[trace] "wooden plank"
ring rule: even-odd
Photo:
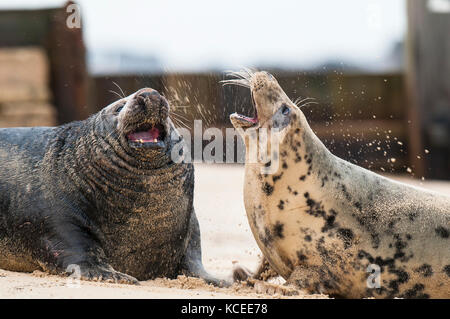
[[[74,2],[68,1],[63,7],[59,8],[40,10],[22,10],[0,11],[0,30],[6,30],[0,38],[0,47],[30,46],[40,46],[44,47],[49,58],[50,64],[50,70],[49,75],[50,81],[49,85],[53,102],[58,111],[58,122],[61,123],[86,118],[91,112],[87,105],[88,83],[86,64],[86,57],[81,28],[68,28],[66,23],[67,17],[71,14],[66,12],[66,7]],[[26,94],[21,91],[10,95]]]
[[[26,102],[14,102],[0,103],[0,127],[12,127],[35,126],[52,126],[57,125],[57,113],[55,108],[47,102],[31,101]]]
[[[37,100],[40,101],[48,100],[50,96],[48,85],[48,62],[47,57],[43,48],[34,47],[28,48],[6,48],[0,49],[0,102],[7,102]]]
[[[45,126],[54,126],[57,124],[56,119],[46,116],[42,116],[38,115],[30,117],[25,117],[21,115],[19,116],[0,117],[0,127],[22,127]]]
[[[0,38],[0,47],[34,46],[44,46],[46,41],[49,28],[49,17],[53,15],[58,9],[42,9],[38,10],[34,9],[35,10],[0,10],[0,30],[4,30]]]
[[[46,102],[41,102],[35,101],[33,102],[16,102],[0,103],[0,118],[11,116],[19,116],[28,117],[37,115],[42,116],[47,116],[52,118],[56,118],[57,113],[54,107],[50,104]]]

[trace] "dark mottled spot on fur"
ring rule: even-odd
[[[346,249],[352,245],[352,242],[354,238],[354,235],[352,230],[347,228],[339,228],[337,231],[337,233],[338,237],[342,240],[344,244],[344,248]]]
[[[285,209],[284,208],[284,203],[286,203],[282,200],[281,199],[278,205],[278,208],[281,210]]]
[[[449,238],[450,236],[449,230],[441,226],[435,229],[435,230],[438,236],[442,237],[443,238]]]
[[[259,235],[261,242],[266,246],[270,245],[273,240],[273,239],[272,235],[270,231],[266,226],[265,229],[264,235]]]
[[[268,162],[263,165],[266,167],[270,167],[271,165],[271,161]]]
[[[374,232],[374,227],[373,225],[377,222],[379,218],[376,211],[374,211],[368,210],[370,211],[366,211],[365,214],[362,214],[358,216],[356,216],[357,221],[359,222],[361,226],[363,226],[370,232]]]
[[[276,237],[280,238],[284,238],[283,231],[284,225],[277,221],[275,225],[273,227],[273,232]]]
[[[409,234],[407,234],[405,235],[407,240],[411,240],[412,238],[413,237]]]
[[[358,256],[357,254],[358,259],[367,259],[370,263],[374,263],[374,258],[367,252],[363,250],[359,250],[361,251],[358,251]]]
[[[345,198],[348,200],[346,201],[351,201],[351,197],[347,190],[346,186],[344,184],[340,184],[341,189],[344,194]]]
[[[297,256],[300,262],[304,262],[308,259],[306,255],[304,255],[301,251],[297,251]]]
[[[296,155],[295,162],[297,163],[301,161],[301,157],[297,152]]]
[[[285,151],[283,151],[280,153],[281,157],[285,157],[289,154]]]
[[[270,185],[270,184],[266,182],[266,183],[263,184],[263,188],[262,189],[264,193],[268,196],[270,196],[273,192],[274,187]]]
[[[395,248],[399,250],[401,250],[407,247],[407,243],[403,241],[401,241],[400,239],[396,241],[395,244]]]
[[[410,221],[414,221],[417,216],[417,213],[409,213],[408,216]]]
[[[335,215],[332,214],[325,217],[325,224],[322,228],[321,230],[322,232],[326,232],[331,229],[335,227],[335,219],[336,219]]]
[[[288,167],[289,166],[285,163],[287,162],[283,162],[282,167],[283,169],[287,169]]]
[[[309,165],[312,161],[312,160],[311,158],[307,159],[306,163],[307,162]]]
[[[419,273],[424,277],[429,277],[433,275],[433,271],[431,265],[427,264],[424,264],[421,266],[414,270]]]
[[[311,198],[308,197],[310,196],[308,192],[307,192],[303,194],[307,200],[306,201],[308,208],[306,211],[306,213],[315,217],[321,217],[325,219],[326,217],[326,213],[323,208],[323,204],[322,206],[321,202],[317,202]]]
[[[272,179],[275,184],[279,179],[281,179],[283,175],[283,171],[280,175],[274,175],[273,174]]]
[[[386,267],[386,266],[391,269],[393,269],[395,264],[395,260],[393,258],[389,258],[383,259],[381,256],[377,256],[374,261],[374,264],[376,264],[380,266],[380,271],[383,272],[384,272],[384,267]]]
[[[312,241],[312,239],[310,235],[306,235],[304,238],[305,241],[310,242]]]
[[[361,213],[362,210],[362,206],[360,202],[355,202],[354,205]]]
[[[409,274],[405,271],[401,269],[391,269],[390,268],[389,273],[395,274],[397,277],[397,279],[396,280],[392,280],[390,281],[388,286],[392,289],[391,294],[394,295],[399,292],[399,288],[398,290],[399,285],[404,283],[408,282],[409,278]]]
[[[370,236],[371,236],[372,248],[377,249],[379,248],[380,241],[379,234],[373,233],[371,233]]]
[[[298,128],[296,128],[294,132],[296,133],[294,134],[299,134],[300,133],[300,129]]]
[[[307,176],[304,175],[300,176],[299,180],[300,179],[302,181],[304,181],[306,177]]]
[[[408,245],[407,242],[401,240],[400,235],[398,234],[394,234],[394,239],[397,241],[393,244],[396,249],[394,256],[394,259],[400,259],[400,261],[405,262],[407,262],[412,256],[407,257],[403,251],[404,247],[405,249]]]
[[[448,265],[446,265],[443,269],[443,270],[449,278],[450,276],[450,264]]]
[[[424,287],[425,289],[424,285],[419,283],[420,284],[416,284],[410,289],[405,291],[401,296],[402,298],[415,299],[427,299],[431,297],[427,294],[423,293]]]
[[[299,192],[295,191],[292,193],[296,196],[299,194],[297,193]]]
[[[321,179],[322,185],[321,183],[321,187],[325,187],[324,186],[326,182],[327,180],[328,182],[328,178],[329,177],[325,176]]]

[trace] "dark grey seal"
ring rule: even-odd
[[[173,277],[181,273],[202,278],[211,283],[222,283],[205,272],[202,264],[199,226],[193,207],[194,169],[191,163],[175,163],[170,157],[174,144],[183,142],[169,118],[169,104],[156,90],[145,88],[110,105],[86,120],[55,127],[14,128],[0,129],[0,267],[7,270],[28,272],[40,270],[55,274],[64,274],[70,265],[79,265],[82,279],[126,283],[130,283],[162,276]]]

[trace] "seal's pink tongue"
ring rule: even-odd
[[[141,142],[158,142],[159,131],[156,127],[146,131],[144,131],[129,133],[127,136],[130,141]]]

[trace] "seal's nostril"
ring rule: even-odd
[[[149,88],[145,88],[136,92],[134,98],[136,102],[134,104],[135,110],[139,112],[145,112],[146,116],[151,117],[158,121],[163,121],[168,118],[169,108],[168,103],[165,97],[155,90]]]
[[[143,89],[136,94],[136,98],[149,98],[153,96],[154,97],[159,98],[160,96],[159,92],[155,90],[151,89]]]

